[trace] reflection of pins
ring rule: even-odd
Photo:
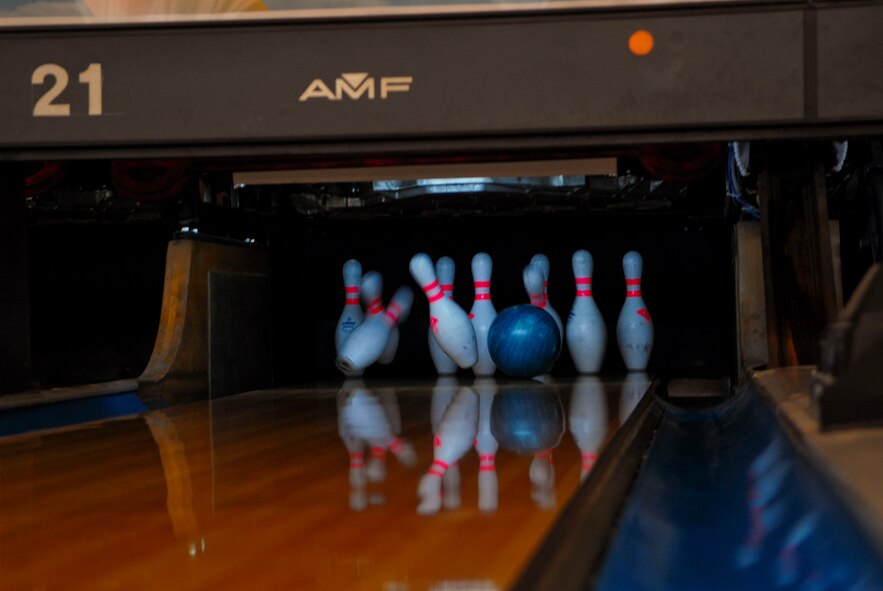
[[[418,513],[429,514],[438,512],[442,504],[442,477],[471,447],[477,435],[479,410],[478,397],[471,388],[462,387],[444,413],[434,437],[433,463],[427,474],[421,479],[418,489],[419,502]]]
[[[351,333],[363,321],[363,312],[359,301],[360,285],[362,270],[361,263],[351,258],[343,265],[343,278],[345,289],[345,304],[336,327],[335,336],[335,352],[339,353],[341,347]]]
[[[648,390],[650,385],[650,381],[648,375],[644,372],[632,372],[627,375],[621,387],[619,414],[620,422],[623,424],[633,411]]]
[[[642,256],[634,251],[630,251],[623,257],[623,268],[626,279],[626,298],[617,323],[617,338],[621,354],[626,366],[629,371],[641,371],[646,370],[653,345],[654,329],[651,318],[641,294]]]
[[[550,448],[535,453],[529,469],[529,476],[532,486],[531,497],[540,508],[548,509],[554,507],[556,503],[555,478],[555,474],[553,460],[553,450]]]
[[[533,263],[529,263],[523,270],[523,280],[526,291],[530,299],[530,303],[549,312],[549,309],[545,298],[543,285],[544,281],[541,267]],[[555,319],[559,329],[559,337],[563,337],[563,330],[560,324],[560,319],[550,313],[553,319]]]
[[[372,393],[361,380],[346,380],[338,395],[338,432],[349,453],[350,506],[354,510],[363,510],[370,500],[366,493],[365,488],[368,481],[377,482],[384,480],[386,475],[385,454],[388,449],[405,467],[416,464],[416,454],[410,443],[398,436],[397,429],[401,427],[394,391],[390,400],[388,391],[379,395]],[[370,447],[371,455],[366,464],[364,451],[366,443]]]
[[[367,496],[365,490],[367,479],[364,458],[364,442],[357,433],[357,425],[348,414],[347,410],[351,407],[356,391],[365,387],[361,380],[350,379],[345,381],[338,395],[338,432],[348,452],[349,460],[350,508],[355,511],[362,511],[367,505]]]
[[[371,455],[366,466],[366,470],[369,480],[376,482],[384,480],[386,475],[386,466],[385,462],[387,449],[405,466],[413,466],[417,460],[416,454],[410,442],[400,437],[401,433],[401,416],[395,392],[392,388],[377,389],[376,395],[382,405],[393,437],[385,447],[381,445],[374,445],[371,449]]]
[[[370,271],[364,275],[361,286],[362,302],[365,308],[367,317],[371,317],[384,311],[382,300],[383,282],[382,277],[377,271]],[[392,362],[397,351],[399,340],[399,329],[397,324],[390,332],[386,347],[383,352],[376,361],[381,364],[388,364]]]
[[[543,276],[543,294],[544,306],[541,306],[554,318],[559,330],[559,335],[563,341],[564,336],[564,327],[561,318],[549,302],[548,293],[548,289],[550,274],[550,263],[548,257],[543,254],[536,254],[531,259],[530,263],[538,266]]]
[[[491,378],[479,378],[474,381],[474,388],[479,397],[479,417],[478,430],[474,444],[479,457],[479,468],[478,481],[479,497],[478,506],[481,511],[495,511],[498,506],[498,479],[495,464],[495,456],[498,449],[498,443],[491,432],[490,419],[493,400],[498,388],[496,382]]]
[[[487,343],[487,334],[491,325],[497,314],[491,299],[492,258],[486,253],[477,253],[472,260],[472,272],[474,281],[475,295],[474,303],[469,315],[476,333],[478,349],[478,361],[473,369],[476,376],[491,376],[495,371],[496,367],[490,356]]]
[[[605,393],[600,379],[594,376],[580,376],[574,384],[572,391],[568,421],[570,431],[577,446],[580,450],[582,458],[581,479],[585,479],[592,468],[597,457],[598,452],[606,437],[608,426],[608,420]]]
[[[478,361],[477,345],[475,332],[467,314],[452,300],[445,298],[437,279],[430,257],[422,252],[412,258],[409,265],[411,274],[424,291],[429,303],[430,326],[442,350],[462,368],[472,367]]]
[[[388,343],[390,332],[400,321],[404,321],[407,317],[413,300],[413,293],[409,288],[403,287],[397,290],[385,312],[368,316],[349,336],[341,349],[337,359],[337,366],[343,371],[362,370],[376,361],[384,352]]]
[[[428,341],[430,354],[437,371],[439,375],[448,375],[456,373],[457,365],[442,349],[434,335],[431,326],[428,331]],[[453,300],[453,285],[455,273],[455,263],[451,258],[446,256],[440,258],[435,265],[437,277],[442,292],[446,298]]]
[[[566,336],[569,350],[577,370],[581,373],[595,374],[599,371],[604,357],[607,335],[604,320],[593,298],[592,283],[593,260],[591,254],[586,249],[574,252],[572,263],[576,286],[575,300],[567,321]]]
[[[433,435],[437,435],[445,412],[453,400],[459,389],[457,378],[452,376],[439,376],[433,388],[431,403],[431,414],[430,418]],[[452,508],[459,506],[460,492],[460,476],[458,462],[453,462],[442,475],[443,501],[446,508]]]

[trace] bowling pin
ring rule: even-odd
[[[421,286],[429,302],[430,327],[443,351],[462,368],[472,367],[478,360],[477,343],[474,329],[468,316],[453,300],[445,298],[438,281],[430,257],[422,252],[411,258],[409,269],[416,282]]]
[[[494,374],[496,366],[490,356],[487,343],[487,335],[491,324],[496,317],[497,313],[491,299],[492,258],[486,253],[477,253],[472,260],[472,272],[474,281],[475,297],[473,306],[470,312],[469,317],[472,322],[476,335],[478,351],[478,361],[473,367],[474,375],[479,376],[490,376]]]
[[[605,392],[600,379],[594,376],[580,376],[574,383],[571,396],[568,423],[571,434],[581,453],[582,460],[581,475],[581,480],[585,479],[593,467],[600,449],[606,437],[608,426],[608,418]]]
[[[619,415],[620,421],[623,425],[643,397],[647,392],[651,384],[649,377],[646,372],[629,372],[621,386],[619,409]]]
[[[533,263],[529,263],[523,270],[523,280],[526,291],[530,299],[530,303],[549,312],[544,293],[544,281],[541,267]],[[559,340],[563,339],[563,327],[561,324],[560,318],[550,313],[559,329]]]
[[[364,369],[376,361],[383,353],[388,343],[390,332],[400,321],[404,321],[407,317],[413,300],[413,293],[409,287],[401,287],[395,293],[387,308],[384,312],[368,316],[349,336],[342,347],[337,359],[337,367],[343,371],[356,371]]]
[[[363,320],[363,313],[360,303],[360,284],[362,277],[362,266],[356,259],[350,259],[343,265],[343,278],[345,289],[345,305],[338,321],[335,333],[335,352],[339,353],[342,345],[352,332]]]
[[[437,371],[439,375],[450,375],[456,373],[457,369],[457,364],[443,351],[438,342],[431,327],[428,329],[428,341],[430,354]],[[455,264],[452,258],[444,256],[440,258],[435,265],[436,273],[442,292],[446,298],[453,300],[453,285],[455,273]]]
[[[630,251],[623,257],[623,268],[626,280],[626,298],[617,323],[617,338],[621,354],[626,366],[629,371],[644,371],[647,367],[653,344],[654,330],[651,318],[641,294],[642,256],[634,251]]]
[[[479,398],[479,417],[478,430],[474,444],[479,457],[478,492],[478,506],[480,511],[487,512],[494,512],[498,507],[498,480],[495,463],[495,456],[498,449],[498,443],[492,433],[490,423],[491,412],[493,401],[498,389],[496,382],[493,378],[482,377],[475,380],[473,387]]]
[[[605,354],[607,334],[605,322],[594,300],[592,292],[592,281],[593,261],[592,256],[587,250],[578,250],[573,254],[572,265],[576,287],[575,300],[567,321],[566,330],[566,339],[571,356],[578,371],[584,374],[594,374],[599,372]]]
[[[382,302],[383,281],[381,275],[375,271],[370,271],[363,276],[361,284],[361,290],[362,302],[365,308],[367,317],[382,313],[384,309]],[[389,339],[382,355],[378,358],[377,362],[381,364],[388,364],[392,362],[397,351],[399,340],[399,329],[397,324],[390,332]]]
[[[447,408],[438,426],[438,432],[434,435],[433,450],[433,464],[427,473],[422,478],[418,487],[418,496],[420,500],[417,511],[421,514],[436,514],[442,506],[442,477],[451,465],[457,462],[473,445],[478,432],[479,399],[477,395],[471,388],[461,387]]]
[[[543,278],[543,297],[545,305],[541,306],[554,318],[559,329],[563,345],[564,331],[564,327],[561,319],[556,310],[549,304],[548,292],[548,288],[550,273],[550,263],[548,257],[543,254],[537,254],[532,257],[530,263],[538,266],[542,272]]]

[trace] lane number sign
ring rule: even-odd
[[[69,75],[67,70],[58,64],[46,63],[35,68],[31,77],[32,85],[36,90],[39,86],[42,90],[33,107],[33,117],[71,117],[71,104],[59,101],[60,96],[65,90],[69,83]],[[86,69],[79,73],[78,78],[79,83],[87,87],[88,97],[88,115],[93,116],[103,115],[102,92],[102,67],[100,63],[91,63]],[[49,84],[48,88],[42,88]]]

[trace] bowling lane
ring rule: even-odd
[[[275,389],[153,411],[136,416],[0,438],[0,589],[204,588],[399,589],[455,588],[496,589],[511,585],[579,485],[584,456],[589,467],[649,384],[633,379],[601,381],[595,378],[526,387],[512,382],[363,383],[351,380],[346,387]],[[441,506],[437,514],[419,515],[418,484],[433,464],[434,440],[449,453],[451,444],[467,451],[459,460],[459,507]],[[391,445],[384,461],[372,460],[371,446]],[[452,479],[442,485],[448,505],[458,489]],[[495,467],[497,494],[488,485],[489,464]],[[366,461],[350,455],[362,442]],[[471,443],[477,439],[482,445],[482,462]],[[493,463],[487,457],[495,442],[499,446]],[[481,502],[486,511],[479,510],[479,473],[482,480]],[[402,443],[392,443],[399,429]]]

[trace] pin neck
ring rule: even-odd
[[[576,282],[576,297],[592,297],[592,277],[576,277],[575,284]]]
[[[543,295],[530,295],[531,303],[532,304],[541,308],[546,309],[546,301]]]
[[[345,292],[346,296],[345,301],[345,305],[359,305],[360,301],[360,286],[345,286]]]
[[[486,281],[474,281],[475,293],[475,300],[490,300],[491,298],[490,293],[491,283],[490,279]]]
[[[398,322],[399,318],[401,314],[401,309],[399,305],[393,300],[385,310],[385,315],[384,319],[387,324],[390,328],[394,327]]]
[[[428,299],[429,303],[433,303],[443,298],[444,294],[443,290],[440,287],[437,279],[430,283],[422,287],[422,288]]]
[[[381,297],[378,297],[368,303],[367,308],[367,315],[371,316],[379,313],[383,311],[382,301]]]
[[[627,290],[626,293],[626,297],[641,297],[641,278],[627,278],[626,281]]]

